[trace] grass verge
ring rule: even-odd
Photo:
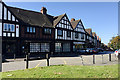
[[[117,78],[118,76],[118,65],[113,65],[97,66],[84,66],[68,65],[58,65],[54,66],[44,67],[39,67],[30,69],[20,70],[7,72],[3,72],[2,74],[2,78]]]

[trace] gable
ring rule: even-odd
[[[10,11],[8,7],[4,4],[3,9],[3,19],[5,20],[14,21],[18,22],[18,21],[14,14]]]
[[[72,27],[70,22],[67,16],[65,16],[67,15],[63,16],[59,22],[56,27],[58,27],[68,29],[72,30]]]
[[[84,26],[83,26],[81,21],[79,21],[75,29],[75,31],[86,33],[85,32]]]

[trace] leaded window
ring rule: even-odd
[[[52,32],[50,28],[44,28],[44,34],[51,34]]]
[[[15,32],[15,25],[14,24],[10,24],[4,23],[3,31],[10,32]]]
[[[58,30],[58,36],[63,36],[63,30]]]
[[[75,38],[78,38],[78,32],[75,32]]]
[[[71,37],[71,31],[67,31],[67,37]]]
[[[84,39],[84,35],[85,34],[81,33],[81,39]]]
[[[62,47],[61,43],[55,43],[55,52],[62,52]]]
[[[35,29],[37,28],[33,27],[27,27],[27,32],[30,33],[35,33],[36,32]]]

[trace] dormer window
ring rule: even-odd
[[[30,33],[35,33],[35,27],[27,27],[27,32]]]

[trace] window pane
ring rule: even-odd
[[[62,48],[61,43],[55,43],[55,52],[62,52]]]
[[[12,30],[10,28],[10,24],[8,24],[8,31]]]
[[[33,31],[35,34],[35,27],[33,27]]]
[[[29,30],[29,27],[27,27],[27,32],[31,32]]]
[[[4,31],[5,31],[9,30],[7,28],[7,24],[4,24]]]
[[[32,27],[30,27],[30,32],[32,32]]]
[[[15,25],[11,25],[11,31],[14,32],[15,30]]]
[[[41,52],[49,52],[49,43],[41,43]]]

